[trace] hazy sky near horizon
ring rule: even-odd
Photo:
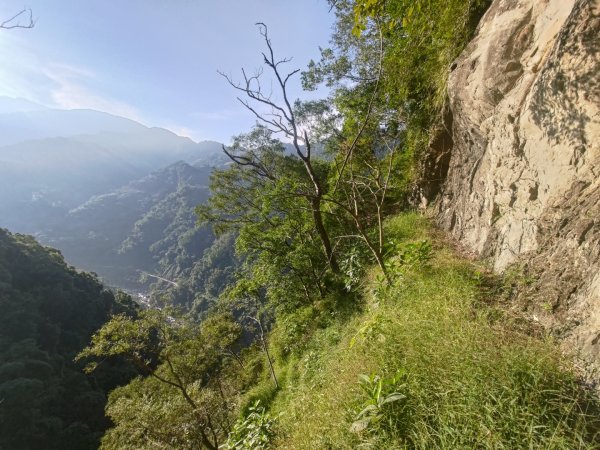
[[[260,67],[264,43],[255,24],[258,20],[267,24],[276,54],[282,57],[293,57],[288,69],[305,68],[310,59],[319,59],[319,47],[327,46],[334,18],[325,0],[111,0],[28,0],[37,22],[33,29],[0,30],[0,50],[3,56],[0,62],[0,95],[24,98],[51,107],[70,109],[90,108],[127,117],[151,126],[160,126],[197,140],[211,139],[229,143],[231,136],[248,130],[255,122],[254,117],[237,102],[235,90],[216,72],[220,70],[239,80],[242,66],[251,72]],[[5,20],[23,8],[22,1],[6,0],[0,6],[0,19]],[[291,91],[292,97],[313,98],[325,93],[302,93],[299,79],[296,75]]]

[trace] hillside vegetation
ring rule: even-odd
[[[196,260],[200,258],[204,249],[210,245],[214,237],[210,229],[195,227],[194,205],[206,201],[209,194],[208,182],[212,167],[196,167],[180,161],[115,190],[94,196],[68,213],[62,220],[62,225],[44,234],[44,240],[51,245],[59,247],[69,262],[83,269],[93,271],[116,286],[132,290],[146,290],[155,279],[148,279],[146,283],[140,282],[143,272],[174,280]]]
[[[0,230],[0,448],[20,450],[43,448],[60,450],[68,448],[87,449],[97,448],[100,437],[111,424],[103,412],[109,391],[131,379],[134,370],[123,361],[111,359],[93,376],[83,375],[80,365],[72,360],[88,343],[92,334],[114,314],[121,313],[135,314],[134,304],[128,296],[107,292],[94,276],[77,272],[66,264],[58,251],[41,246],[30,237]]]
[[[501,302],[511,287],[511,279],[492,279],[478,266],[460,257],[429,230],[426,221],[417,214],[403,214],[386,223],[390,235],[411,250],[410,243],[433,242],[432,250],[399,267],[399,281],[388,289],[368,275],[361,287],[365,295],[359,312],[349,317],[333,317],[326,326],[318,326],[309,340],[292,353],[281,358],[280,370],[285,376],[285,387],[272,401],[271,412],[279,417],[276,447],[289,449],[342,448],[409,449],[456,448],[517,449],[521,448],[570,449],[599,447],[599,406],[594,396],[581,387],[571,370],[569,360],[561,357],[551,339],[545,339],[505,311]]]
[[[489,2],[482,0],[339,0],[330,2],[337,19],[331,46],[300,75],[306,90],[326,83],[333,91],[326,100],[302,102],[288,98],[288,86],[300,72],[275,51],[267,25],[257,23],[264,45],[264,72],[222,75],[258,122],[255,128],[234,138],[233,145],[224,149],[231,164],[214,170],[210,177],[210,198],[195,209],[201,226],[211,225],[218,239],[185,271],[178,287],[164,291],[162,308],[112,316],[76,358],[90,374],[103,369],[105,358],[122,358],[138,371],[133,381],[110,392],[106,413],[115,425],[102,436],[101,449],[343,449],[522,448],[567,449],[600,448],[600,408],[594,393],[580,383],[569,358],[561,354],[555,342],[508,307],[513,291],[528,280],[517,271],[500,278],[463,256],[420,215],[410,210],[411,198],[417,186],[417,169],[426,157],[430,139],[443,122],[446,81],[451,64],[470,39]],[[133,245],[144,236],[133,235],[126,244]],[[136,230],[145,231],[143,219]]]

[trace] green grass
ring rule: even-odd
[[[354,448],[393,449],[575,449],[600,448],[598,407],[592,394],[581,387],[571,370],[569,360],[562,357],[556,344],[550,340],[531,336],[501,320],[490,321],[494,306],[482,293],[482,277],[478,269],[440,244],[434,242],[434,255],[428,266],[406,271],[395,286],[376,296],[376,270],[369,272],[364,281],[365,302],[360,313],[331,320],[327,326],[314,329],[302,351],[277,359],[282,385],[269,406],[274,416],[279,414],[276,447],[286,449],[347,449]],[[359,433],[351,432],[350,427],[367,400],[358,383],[360,374],[394,375],[399,368],[406,371],[405,400],[385,410],[384,418],[378,426]],[[416,214],[404,214],[393,219],[386,225],[390,239],[410,241],[431,237],[425,219]],[[257,397],[271,397],[271,390],[257,387]]]

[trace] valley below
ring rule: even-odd
[[[326,0],[320,13],[307,2],[251,2],[251,14],[273,12],[274,22],[250,21],[247,1],[230,11],[219,2],[164,2],[134,10],[124,2],[117,14],[103,2],[89,0],[99,20],[63,50],[88,47],[95,70],[50,62],[25,83],[14,83],[21,75],[0,61],[0,76],[7,74],[7,96],[0,95],[0,450],[319,450],[371,449],[600,450],[600,40],[600,0]],[[46,59],[39,36],[51,36],[27,8],[0,26],[0,45]],[[318,30],[326,30],[330,46],[303,51]],[[28,90],[52,108],[9,94]],[[300,63],[282,51],[288,45],[307,59]],[[234,55],[235,63],[216,70],[211,66]],[[255,27],[255,41],[246,34],[246,22]],[[226,130],[232,138],[227,145],[219,143]],[[100,40],[122,37],[103,48]],[[185,136],[213,136],[214,140],[196,140]],[[100,23],[110,17],[111,34]],[[245,59],[252,46],[257,60]]]
[[[59,249],[68,263],[80,269],[98,274],[105,284],[148,299],[152,283],[168,283],[161,280],[179,276],[215,239],[208,228],[196,228],[195,206],[206,201],[209,194],[208,185],[212,168],[227,163],[220,144],[215,142],[196,143],[163,129],[149,128],[130,120],[90,110],[53,110],[20,100],[4,98],[0,100],[0,188],[0,226],[13,232],[31,234],[44,244]]]

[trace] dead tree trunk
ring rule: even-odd
[[[339,266],[336,259],[329,234],[324,224],[322,212],[322,201],[324,193],[322,188],[322,184],[312,164],[311,155],[311,143],[306,130],[302,133],[298,125],[294,109],[288,95],[287,84],[290,78],[299,72],[299,68],[284,75],[280,71],[279,66],[290,61],[290,59],[275,60],[273,49],[265,23],[258,23],[261,35],[264,37],[268,52],[262,54],[264,63],[270,70],[275,78],[281,99],[279,102],[272,99],[271,93],[265,94],[260,83],[260,78],[263,73],[261,69],[254,75],[249,77],[242,68],[244,81],[240,83],[234,82],[230,76],[220,73],[231,86],[245,94],[246,98],[237,97],[241,103],[256,116],[258,120],[274,133],[281,133],[292,141],[296,154],[302,161],[307,175],[312,185],[312,191],[305,196],[310,204],[314,226],[321,241],[325,257],[332,272],[339,273]],[[257,107],[261,105],[270,109],[269,112],[261,113]]]

